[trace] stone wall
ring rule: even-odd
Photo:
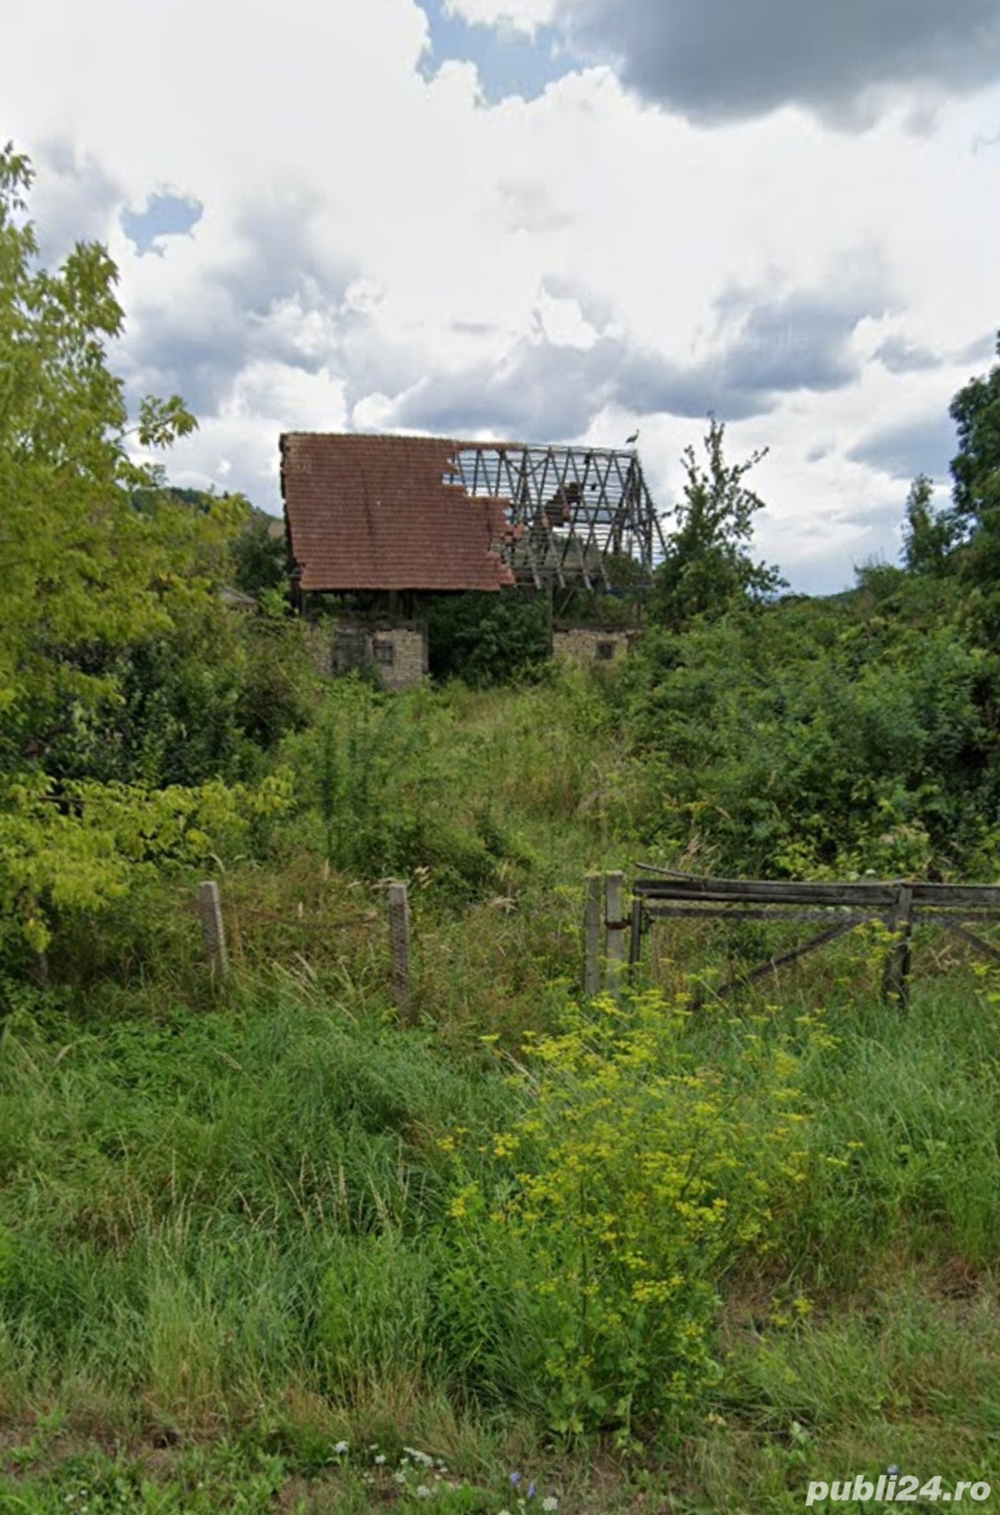
[[[367,624],[341,621],[331,626],[310,626],[307,634],[314,664],[321,675],[328,677],[343,674],[354,668],[374,669],[386,689],[399,690],[418,684],[428,671],[428,652],[426,628],[413,624]]]
[[[428,641],[425,627],[395,626],[376,629],[371,638],[371,659],[385,687],[392,690],[404,689],[420,682],[428,671]]]
[[[553,658],[583,662],[612,662],[626,655],[635,631],[623,628],[605,629],[589,627],[579,627],[566,630],[553,630]]]

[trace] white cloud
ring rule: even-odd
[[[485,104],[472,63],[446,62],[429,82],[417,70],[431,27],[417,0],[286,0],[278,12],[253,0],[186,0],[139,15],[133,0],[51,0],[46,8],[19,6],[7,20],[0,64],[0,136],[30,151],[40,172],[33,213],[61,251],[72,231],[108,240],[121,268],[128,332],[116,355],[134,390],[179,388],[198,408],[203,429],[176,451],[170,470],[246,492],[277,510],[277,439],[281,429],[412,426],[421,412],[452,433],[462,416],[485,430],[530,424],[534,436],[617,444],[640,422],[642,456],[660,508],[669,507],[681,482],[679,451],[704,433],[703,407],[715,402],[735,454],[770,443],[757,485],[771,507],[759,533],[761,549],[809,588],[838,588],[858,555],[896,550],[890,509],[906,485],[883,465],[917,422],[945,413],[952,393],[991,359],[960,357],[1000,325],[1000,235],[988,207],[1000,202],[1000,88],[940,99],[921,137],[912,128],[927,91],[898,87],[892,107],[865,133],[836,132],[795,104],[706,131],[631,94],[609,65],[575,66],[536,99]],[[118,218],[123,207],[142,208],[161,187],[205,210],[188,235],[161,238],[162,257],[138,257]],[[555,0],[451,0],[454,15],[531,30],[556,18]]]
[[[446,14],[458,16],[467,22],[494,25],[506,25],[530,34],[555,20],[558,9],[558,0],[443,0],[443,8]]]

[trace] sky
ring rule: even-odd
[[[763,501],[754,548],[800,592],[835,593],[868,561],[896,561],[909,484],[920,471],[933,477],[944,505],[956,435],[947,410],[956,391],[995,362],[1000,315],[1000,4],[985,0],[541,0],[176,0],[168,7],[123,0],[50,0],[6,16],[0,64],[0,137],[30,156],[37,174],[30,207],[46,261],[57,264],[78,238],[104,242],[118,265],[127,329],[110,356],[130,395],[181,393],[201,423],[164,461],[174,483],[242,492],[270,513],[281,513],[278,438],[283,430],[419,432],[464,438],[620,446],[634,429],[647,482],[666,524],[683,491],[685,448],[700,450],[710,414],[726,424],[725,452],[734,462],[769,449],[746,479]]]

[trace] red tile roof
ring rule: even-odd
[[[351,434],[288,433],[281,437],[283,493],[293,559],[298,565],[302,590],[324,591],[379,590],[497,590],[515,581],[498,551],[509,532],[506,501],[468,495],[461,482],[449,482],[461,443],[449,439]]]

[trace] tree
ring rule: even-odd
[[[745,476],[767,453],[766,447],[742,463],[728,464],[723,454],[725,426],[710,415],[708,433],[704,439],[708,468],[701,467],[691,446],[682,455],[687,476],[682,502],[674,508],[675,528],[669,542],[664,563],[659,567],[651,613],[674,630],[682,630],[700,615],[714,619],[736,604],[761,599],[785,584],[776,567],[753,561],[748,550],[753,531],[753,516],[764,506],[759,497],[742,483]]]
[[[550,656],[547,602],[541,598],[529,598],[515,591],[495,593],[477,592],[439,596],[431,601],[428,613],[430,671],[438,678],[460,677],[471,685],[486,686],[532,675]]]
[[[988,376],[974,378],[957,393],[950,406],[950,415],[958,430],[959,451],[951,463],[954,509],[957,516],[973,530],[986,526],[995,531],[1000,510],[1000,362],[993,367]],[[998,333],[996,352],[1000,359],[1000,333]]]
[[[903,563],[909,573],[939,577],[952,569],[952,553],[959,536],[958,525],[951,511],[937,511],[933,504],[934,485],[927,475],[919,474],[912,483],[906,502],[906,523],[904,527]]]
[[[143,448],[164,447],[197,425],[179,397],[143,400],[131,429],[122,383],[107,367],[106,343],[121,332],[124,314],[115,296],[117,269],[102,245],[79,242],[56,273],[39,266],[37,238],[24,213],[33,175],[29,162],[8,144],[0,153],[0,578],[3,600],[0,622],[0,953],[13,936],[41,951],[49,936],[52,909],[96,907],[126,888],[133,869],[164,851],[189,856],[208,846],[207,821],[229,825],[249,800],[218,784],[151,795],[147,789],[89,783],[59,772],[58,751],[122,696],[118,672],[124,652],[170,630],[178,613],[215,603],[214,573],[228,560],[228,543],[246,507],[239,501],[220,501],[201,514],[170,501],[157,471],[134,464],[127,448],[133,435]]]
[[[221,502],[213,517],[199,523],[162,501],[142,511],[133,507],[129,490],[155,488],[156,474],[132,462],[126,445],[133,435],[143,447],[164,447],[197,425],[178,396],[142,401],[137,424],[130,430],[122,383],[106,366],[106,342],[120,334],[124,317],[114,292],[118,272],[103,246],[79,242],[56,274],[37,266],[38,247],[33,227],[21,219],[33,175],[29,163],[8,145],[0,155],[0,574],[4,589],[4,613],[0,627],[0,710],[9,715],[30,704],[35,713],[66,698],[87,702],[106,694],[98,653],[122,647],[169,624],[171,594],[203,591],[206,556],[230,534],[233,507]]]
[[[955,565],[961,580],[971,588],[970,611],[983,636],[993,644],[1000,636],[1000,362],[986,376],[973,378],[955,395],[949,412],[957,427],[959,450],[950,464],[953,482],[951,520],[956,542]],[[1000,337],[998,333],[997,352],[1000,357]]]
[[[235,540],[232,549],[235,587],[245,593],[259,597],[269,591],[286,591],[289,581],[286,543],[283,535],[274,536],[271,518],[256,510],[245,528]]]

